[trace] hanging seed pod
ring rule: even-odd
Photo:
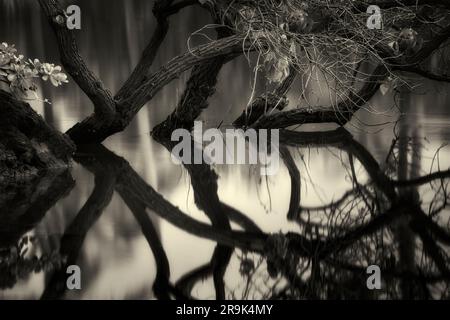
[[[401,53],[405,53],[409,55],[415,53],[421,49],[422,45],[422,41],[418,34],[414,29],[410,28],[404,28],[400,33],[397,41],[398,45],[398,48]]]
[[[289,26],[289,31],[293,32],[294,33],[307,33],[311,31],[312,27],[312,21],[309,16],[307,12],[301,9],[299,9],[294,11],[290,14],[288,18]]]

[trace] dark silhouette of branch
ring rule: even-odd
[[[298,214],[300,205],[301,189],[301,185],[300,174],[296,164],[289,151],[287,147],[281,145],[279,149],[280,150],[280,154],[283,161],[288,170],[291,181],[291,192],[288,212],[287,217],[290,221],[296,218]]]
[[[432,259],[439,270],[443,276],[448,277],[450,276],[450,270],[448,260],[448,258],[442,248],[439,247],[434,240],[428,230],[419,224],[414,224],[413,229],[419,236],[423,244],[424,252]]]
[[[252,233],[259,233],[263,231],[256,225],[254,221],[249,218],[243,213],[232,207],[224,203],[220,203],[223,207],[222,209],[225,213],[229,219],[237,224],[245,230]]]
[[[420,2],[416,0],[373,0],[375,1],[369,0],[358,0],[353,2],[353,6],[361,12],[366,12],[368,5],[376,5],[383,9],[390,9],[396,7],[413,6],[432,5],[445,7],[450,9],[450,3],[445,0],[420,0]]]
[[[181,10],[187,7],[195,4],[199,4],[198,1],[186,0],[174,3],[174,0],[157,0],[154,4],[153,12],[157,21],[157,25],[149,42],[143,52],[140,60],[129,77],[114,97],[117,100],[121,100],[123,95],[133,90],[139,85],[149,73],[150,68],[153,64],[155,58],[159,49],[167,35],[169,28],[169,17],[177,13]]]
[[[66,270],[68,266],[76,264],[77,260],[85,238],[88,232],[98,219],[111,200],[113,194],[115,181],[115,176],[110,174],[106,167],[98,168],[96,162],[91,162],[87,160],[91,163],[83,162],[86,167],[93,165],[95,169],[90,168],[95,174],[95,187],[90,196],[73,221],[68,227],[61,240],[60,251],[61,256],[66,257],[66,263],[51,276],[41,297],[42,300],[57,299],[62,298],[67,288],[66,285],[67,275]]]
[[[297,71],[294,67],[290,67],[289,74],[285,80],[270,93],[262,95],[256,98],[251,102],[250,106],[246,107],[245,109],[239,117],[232,122],[233,126],[239,128],[245,128],[251,125],[256,122],[259,118],[268,112],[271,112],[273,109],[282,110],[287,106],[288,102],[286,98],[286,95],[291,87],[297,75]]]
[[[212,268],[211,263],[209,263],[194,269],[190,271],[184,275],[176,282],[175,286],[187,296],[191,297],[191,293],[193,288],[197,282],[208,277],[212,272]]]
[[[101,142],[108,137],[113,134],[124,130],[141,108],[158,92],[166,85],[173,80],[177,78],[185,71],[200,63],[216,57],[233,57],[242,52],[242,48],[248,48],[249,44],[246,42],[243,43],[241,37],[237,36],[229,36],[194,48],[189,51],[174,58],[151,75],[146,76],[144,81],[138,86],[129,91],[122,94],[121,99],[117,101],[117,114],[114,121],[111,124],[105,125],[100,124],[92,115],[68,130],[67,134],[78,144],[97,142]]]
[[[427,175],[407,180],[392,180],[392,184],[397,187],[405,187],[418,186],[429,183],[436,180],[449,179],[450,177],[450,170],[445,170],[447,171],[437,171]]]
[[[366,79],[362,88],[356,92],[352,91],[344,101],[339,102],[336,106],[326,107],[315,107],[313,111],[302,109],[296,109],[269,114],[261,117],[252,127],[257,128],[286,128],[291,126],[312,123],[335,123],[341,126],[350,121],[356,111],[357,111],[369,101],[378,90],[381,83],[388,75],[388,71],[383,64],[374,70],[370,77]]]
[[[95,76],[87,68],[78,52],[72,33],[55,17],[64,15],[56,0],[40,0],[41,6],[49,19],[56,33],[60,49],[63,64],[79,85],[93,101],[95,109],[95,114],[87,118],[70,129],[67,134],[78,144],[100,142],[109,136],[123,130],[128,125],[139,110],[163,87],[182,73],[194,66],[216,57],[234,57],[252,48],[252,40],[244,40],[243,36],[233,35],[194,48],[170,61],[153,74],[149,74],[148,69],[152,64],[155,55],[167,32],[167,17],[177,12],[186,6],[194,4],[190,1],[183,1],[173,4],[173,1],[157,1],[154,9],[155,15],[159,23],[153,37],[133,73],[114,99]],[[303,110],[293,110],[264,115],[255,123],[253,127],[278,128],[284,128],[294,125],[310,123],[332,122],[342,125],[348,122],[356,111],[369,101],[377,91],[381,81],[388,75],[390,68],[412,65],[418,63],[427,57],[445,41],[450,33],[450,27],[446,27],[436,33],[431,27],[424,31],[426,45],[413,56],[393,58],[386,52],[386,48],[378,45],[377,49],[381,56],[386,56],[386,64],[381,64],[370,77],[366,79],[362,88],[356,92],[351,91],[348,98],[342,101],[336,106],[328,107],[311,112]],[[253,110],[258,116],[261,110]],[[216,14],[214,10],[210,10],[212,15]],[[323,30],[327,26],[323,26],[319,29]],[[355,35],[346,35],[350,38]]]

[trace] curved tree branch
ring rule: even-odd
[[[95,117],[105,124],[110,124],[114,117],[116,106],[115,102],[111,94],[103,85],[99,78],[88,68],[80,54],[73,32],[66,27],[66,18],[64,10],[62,9],[57,0],[39,0],[39,3],[51,26],[56,36],[60,55],[61,61],[65,69],[89,98],[92,102],[94,106]]]

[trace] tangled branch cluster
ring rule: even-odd
[[[423,44],[419,31],[423,26],[441,28],[439,24],[443,19],[443,15],[428,7],[415,8],[400,4],[383,10],[383,29],[379,30],[367,28],[367,20],[370,15],[361,9],[357,2],[334,0],[313,0],[309,1],[287,0],[262,0],[257,2],[245,0],[222,1],[208,0],[219,10],[222,24],[252,43],[250,51],[255,51],[259,54],[257,71],[261,66],[266,72],[266,77],[270,82],[280,84],[292,72],[303,74],[307,79],[302,82],[303,91],[314,76],[325,82],[333,106],[351,97],[358,83],[368,82],[368,70],[383,64],[390,72],[390,63],[396,59],[412,55],[419,51]],[[391,72],[389,79],[391,84],[399,83],[397,75]],[[364,64],[367,68],[361,68]]]

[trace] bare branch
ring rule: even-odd
[[[94,105],[95,117],[107,123],[111,122],[115,114],[115,103],[110,92],[105,88],[99,78],[88,68],[80,54],[73,32],[66,27],[66,18],[64,10],[62,9],[57,0],[39,0],[40,5],[42,10],[47,17],[56,37],[59,49],[61,62],[66,70],[84,92],[90,99]]]
[[[184,8],[192,5],[199,4],[197,0],[184,0],[177,3],[173,4],[174,0],[159,0],[155,2],[153,10],[154,15],[157,21],[157,25],[154,31],[150,41],[144,50],[141,58],[130,76],[119,90],[115,96],[115,100],[120,100],[122,96],[138,85],[149,72],[150,68],[153,64],[155,57],[167,34],[169,29],[169,17],[177,13]]]
[[[304,109],[296,109],[263,116],[252,126],[258,128],[284,128],[295,125],[310,123],[336,123],[342,126],[348,122],[359,108],[365,105],[370,98],[377,92],[381,83],[388,75],[388,71],[383,64],[375,69],[371,76],[368,78],[363,86],[357,93],[351,92],[346,100],[342,101],[335,107],[317,107],[318,110],[312,112]]]

